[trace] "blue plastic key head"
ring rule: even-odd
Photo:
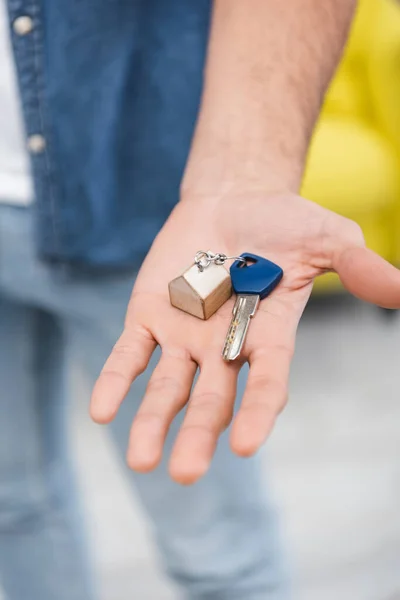
[[[233,263],[230,269],[230,273],[232,282],[232,286],[236,294],[244,294],[259,295],[261,300],[268,296],[280,282],[283,276],[283,270],[276,264],[262,257],[249,253],[244,253],[240,256],[247,261],[246,264],[238,260]]]

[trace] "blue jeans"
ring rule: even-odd
[[[77,359],[93,383],[121,329],[135,274],[87,274],[44,265],[35,258],[31,210],[0,205],[0,579],[8,600],[90,600],[93,596],[75,485],[68,447],[67,427],[69,364]],[[281,566],[275,514],[267,502],[258,459],[242,460],[230,453],[226,436],[222,437],[210,473],[193,487],[181,487],[170,480],[165,466],[179,422],[178,418],[167,442],[166,461],[154,472],[145,476],[126,471],[153,523],[158,545],[167,570],[191,600],[281,600],[285,597],[285,577]],[[134,385],[116,421],[110,428],[120,452],[124,457],[130,423],[142,397],[151,368]]]

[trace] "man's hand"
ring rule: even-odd
[[[141,270],[134,288],[127,315],[125,329],[106,363],[93,392],[91,415],[97,422],[106,423],[112,420],[135,378],[144,370],[157,344],[161,346],[162,356],[152,375],[145,395],[133,424],[128,452],[128,463],[135,470],[148,471],[156,467],[161,458],[165,436],[175,415],[187,404],[187,412],[170,461],[170,473],[177,482],[193,483],[207,471],[219,436],[232,419],[238,372],[246,360],[250,366],[248,381],[240,409],[235,417],[231,433],[232,450],[242,456],[249,456],[258,450],[270,432],[287,399],[289,368],[294,349],[297,325],[310,295],[314,278],[329,270],[335,270],[348,290],[360,298],[389,308],[400,307],[400,272],[366,248],[360,228],[354,223],[296,195],[266,195],[257,191],[242,196],[233,195],[208,201],[191,198],[180,202],[157,238]],[[231,316],[232,299],[206,322],[181,312],[169,304],[168,282],[188,267],[196,252],[204,248],[234,256],[246,251],[261,255],[280,265],[284,271],[283,281],[268,298],[262,301],[249,330],[240,361],[230,364],[223,361],[221,352]],[[195,387],[191,390],[197,366],[201,371]]]
[[[240,361],[227,365],[220,356],[231,315],[233,301],[228,302],[206,323],[169,306],[168,282],[187,268],[198,250],[209,249],[229,255],[252,252],[272,260],[284,269],[284,279],[270,297],[262,301],[247,336],[241,360],[250,362],[248,384],[231,432],[232,450],[245,457],[255,452],[265,440],[286,400],[289,370],[298,322],[310,295],[314,277],[330,269],[336,270],[347,288],[359,297],[389,307],[400,306],[400,276],[397,270],[366,249],[359,226],[292,193],[299,188],[310,136],[327,86],[339,58],[357,0],[214,0],[212,22],[201,108],[182,186],[182,199],[159,234],[141,270],[133,292],[124,330],[101,374],[93,393],[92,417],[99,422],[108,422],[114,417],[133,380],[144,370],[157,343],[162,347],[162,357],[153,374],[133,426],[127,462],[136,470],[147,471],[158,465],[168,427],[177,412],[187,404],[188,410],[171,459],[170,469],[174,480],[191,484],[207,471],[220,433],[231,421]],[[197,366],[201,369],[199,379],[190,392]]]

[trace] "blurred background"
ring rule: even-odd
[[[334,275],[329,275],[317,281],[313,299],[301,324],[292,375],[290,402],[264,452],[267,466],[294,567],[295,598],[311,600],[400,600],[400,320],[398,315],[361,304],[345,295]],[[360,223],[369,246],[395,264],[400,265],[400,4],[392,0],[361,0],[357,18],[342,62],[332,84],[313,139],[303,190],[307,197]],[[180,597],[161,576],[143,515],[123,479],[104,431],[90,423],[85,411],[87,389],[77,373],[76,407],[73,422],[78,444],[77,457],[88,506],[93,544],[96,552],[104,600],[170,600]]]
[[[291,379],[291,399],[265,449],[265,484],[272,488],[293,565],[295,597],[301,600],[400,600],[400,315],[368,306],[346,296],[334,275],[326,275],[317,282],[312,300],[301,323]],[[360,0],[358,13],[343,60],[331,86],[312,143],[303,189],[303,195],[360,223],[369,246],[400,267],[400,4],[394,0]],[[105,429],[91,423],[87,413],[89,389],[77,366],[71,426],[76,444],[76,460],[85,497],[91,537],[104,600],[177,600],[180,596],[162,576],[144,514],[124,478]]]

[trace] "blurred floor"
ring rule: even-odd
[[[296,600],[400,600],[400,359],[400,318],[390,319],[377,309],[345,298],[337,302],[313,304],[307,311],[300,328],[292,375],[290,402],[267,446],[268,460],[296,570]],[[76,431],[82,482],[91,511],[91,530],[99,568],[104,600],[172,600],[178,597],[158,571],[141,510],[129,493],[115,463],[104,430],[91,424],[86,415],[86,398],[76,398],[73,427]]]

